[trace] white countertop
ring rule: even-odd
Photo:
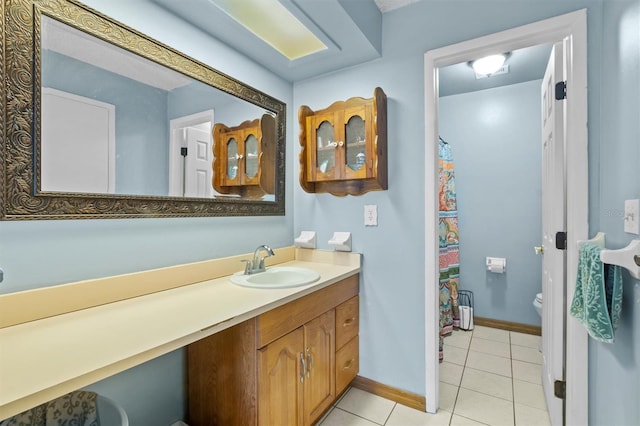
[[[337,257],[335,253],[329,252],[314,257],[311,250],[305,250],[301,256],[296,253],[297,260],[280,263],[279,266],[299,266],[317,271],[321,277],[317,282],[296,288],[274,289],[257,289],[238,286],[231,283],[228,276],[222,277],[142,296],[12,326],[0,329],[0,420],[61,395],[122,371],[193,342],[353,275],[360,271],[360,256],[346,252],[338,263],[325,263]]]

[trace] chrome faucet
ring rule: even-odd
[[[246,263],[244,274],[248,275],[265,271],[264,261],[266,257],[274,256],[275,254],[273,250],[267,245],[258,246],[254,252],[253,261],[248,260],[244,260]],[[267,254],[261,257],[259,256],[261,251],[265,251]]]

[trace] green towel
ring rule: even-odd
[[[570,310],[571,315],[583,324],[592,338],[602,342],[613,343],[614,339],[614,331],[617,327],[620,317],[622,302],[622,280],[620,267],[616,265],[606,265],[599,259],[602,248],[590,243],[584,243],[579,250],[578,270],[575,293]]]

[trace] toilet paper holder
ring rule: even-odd
[[[504,273],[506,269],[506,258],[488,257],[486,259],[486,267],[487,271],[495,273]]]

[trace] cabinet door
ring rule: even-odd
[[[369,104],[351,108],[345,110],[344,115],[343,129],[344,135],[344,162],[342,165],[344,172],[344,179],[363,179],[372,176],[373,157],[373,130],[371,121],[372,119],[372,108]]]
[[[304,379],[303,365],[306,361],[303,354],[303,328],[298,328],[266,346],[258,351],[258,425],[303,425],[303,415],[302,388]]]
[[[241,185],[241,172],[243,153],[243,142],[241,130],[236,132],[229,132],[224,135],[225,138],[223,154],[223,168],[222,172],[223,184],[225,186]]]
[[[247,185],[252,184],[259,184],[259,160],[260,154],[259,137],[257,129],[247,129],[244,133],[244,140],[243,144],[244,152],[243,183]]]
[[[306,375],[304,385],[304,401],[305,425],[311,425],[331,404],[335,398],[335,310],[333,309],[302,326],[304,330],[306,365]]]
[[[307,122],[307,133],[309,137],[307,140],[307,148],[310,154],[307,159],[307,181],[329,181],[339,179],[340,173],[338,166],[338,149],[341,141],[340,136],[336,127],[336,113],[331,113],[320,114],[308,117]]]
[[[338,395],[344,391],[356,376],[359,370],[359,340],[357,336],[353,338],[336,352],[336,393]]]

